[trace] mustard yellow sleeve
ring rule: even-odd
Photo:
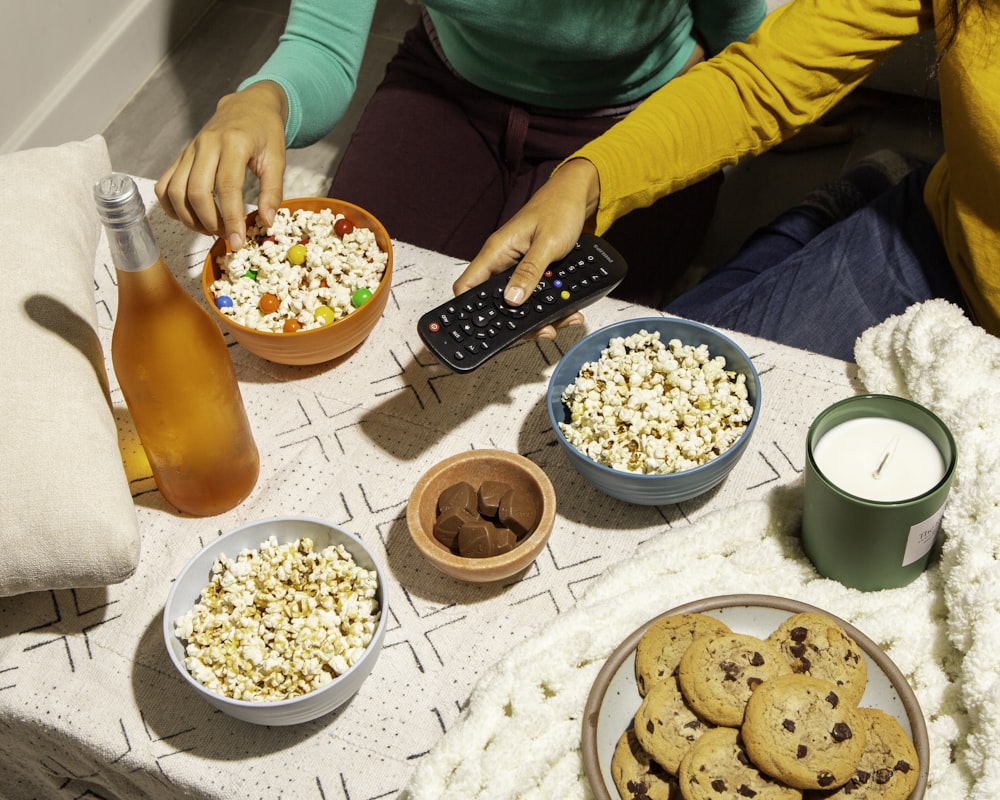
[[[932,25],[931,0],[794,0],[771,14],[746,43],[734,43],[717,56],[697,66],[653,94],[622,121],[573,155],[591,160],[600,174],[600,200],[595,227],[600,234],[615,220],[750,154],[757,154],[792,136],[802,127],[818,119],[863,80],[898,44]]]
[[[935,166],[924,188],[924,199],[963,292],[973,321],[994,335],[1000,336],[1000,112],[1000,60],[1000,4],[972,4],[968,6],[960,29],[940,63],[939,86],[946,153]]]

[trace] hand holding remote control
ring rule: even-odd
[[[570,253],[549,267],[531,294],[521,306],[510,306],[503,300],[503,292],[516,266],[500,273],[422,315],[418,323],[418,335],[438,360],[456,372],[469,372],[530,332],[564,317],[604,296],[614,289],[626,275],[627,267],[622,257],[607,242],[592,234],[583,234]]]

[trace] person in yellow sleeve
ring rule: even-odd
[[[492,235],[453,287],[458,292],[521,260],[504,296],[510,304],[521,304],[548,264],[568,251],[583,229],[602,233],[617,217],[655,201],[722,167],[777,145],[819,118],[859,84],[898,45],[929,27],[935,31],[944,152],[935,165],[915,166],[899,181],[896,174],[879,189],[865,193],[865,172],[886,165],[878,156],[846,176],[844,184],[862,199],[845,213],[830,213],[831,203],[805,203],[751,238],[738,256],[664,308],[668,312],[852,361],[855,338],[868,327],[923,300],[941,296],[963,306],[974,322],[995,335],[1000,334],[1000,58],[1000,4],[994,0],[794,0],[770,15],[756,33],[658,90],[613,128],[572,154],[514,217]],[[560,324],[580,322],[575,314]],[[555,336],[551,326],[540,335]]]

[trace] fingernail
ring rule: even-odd
[[[229,235],[228,240],[231,250],[236,251],[240,249],[243,245],[243,239],[241,235],[235,232],[234,232]]]
[[[517,305],[521,303],[525,297],[525,293],[523,289],[519,287],[509,287],[505,292],[505,298],[510,305]]]

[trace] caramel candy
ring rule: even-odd
[[[528,493],[511,489],[502,496],[499,506],[499,522],[506,528],[513,532],[517,539],[521,539],[533,530],[537,524],[539,516],[539,511],[533,497]]]
[[[433,529],[433,534],[436,540],[449,550],[456,551],[458,533],[465,524],[478,519],[478,516],[465,508],[448,508],[438,516]]]
[[[450,509],[462,508],[474,515],[477,511],[478,502],[476,489],[467,482],[460,482],[445,489],[438,498],[437,509],[438,515]]]
[[[485,517],[496,517],[501,499],[505,493],[511,491],[510,485],[506,483],[498,481],[484,481],[480,487],[478,493],[478,510],[481,515]]]
[[[457,536],[458,554],[464,557],[482,558],[498,555],[512,550],[516,544],[516,538],[513,532],[508,529],[497,525],[489,520],[480,519],[468,523],[462,527]]]

